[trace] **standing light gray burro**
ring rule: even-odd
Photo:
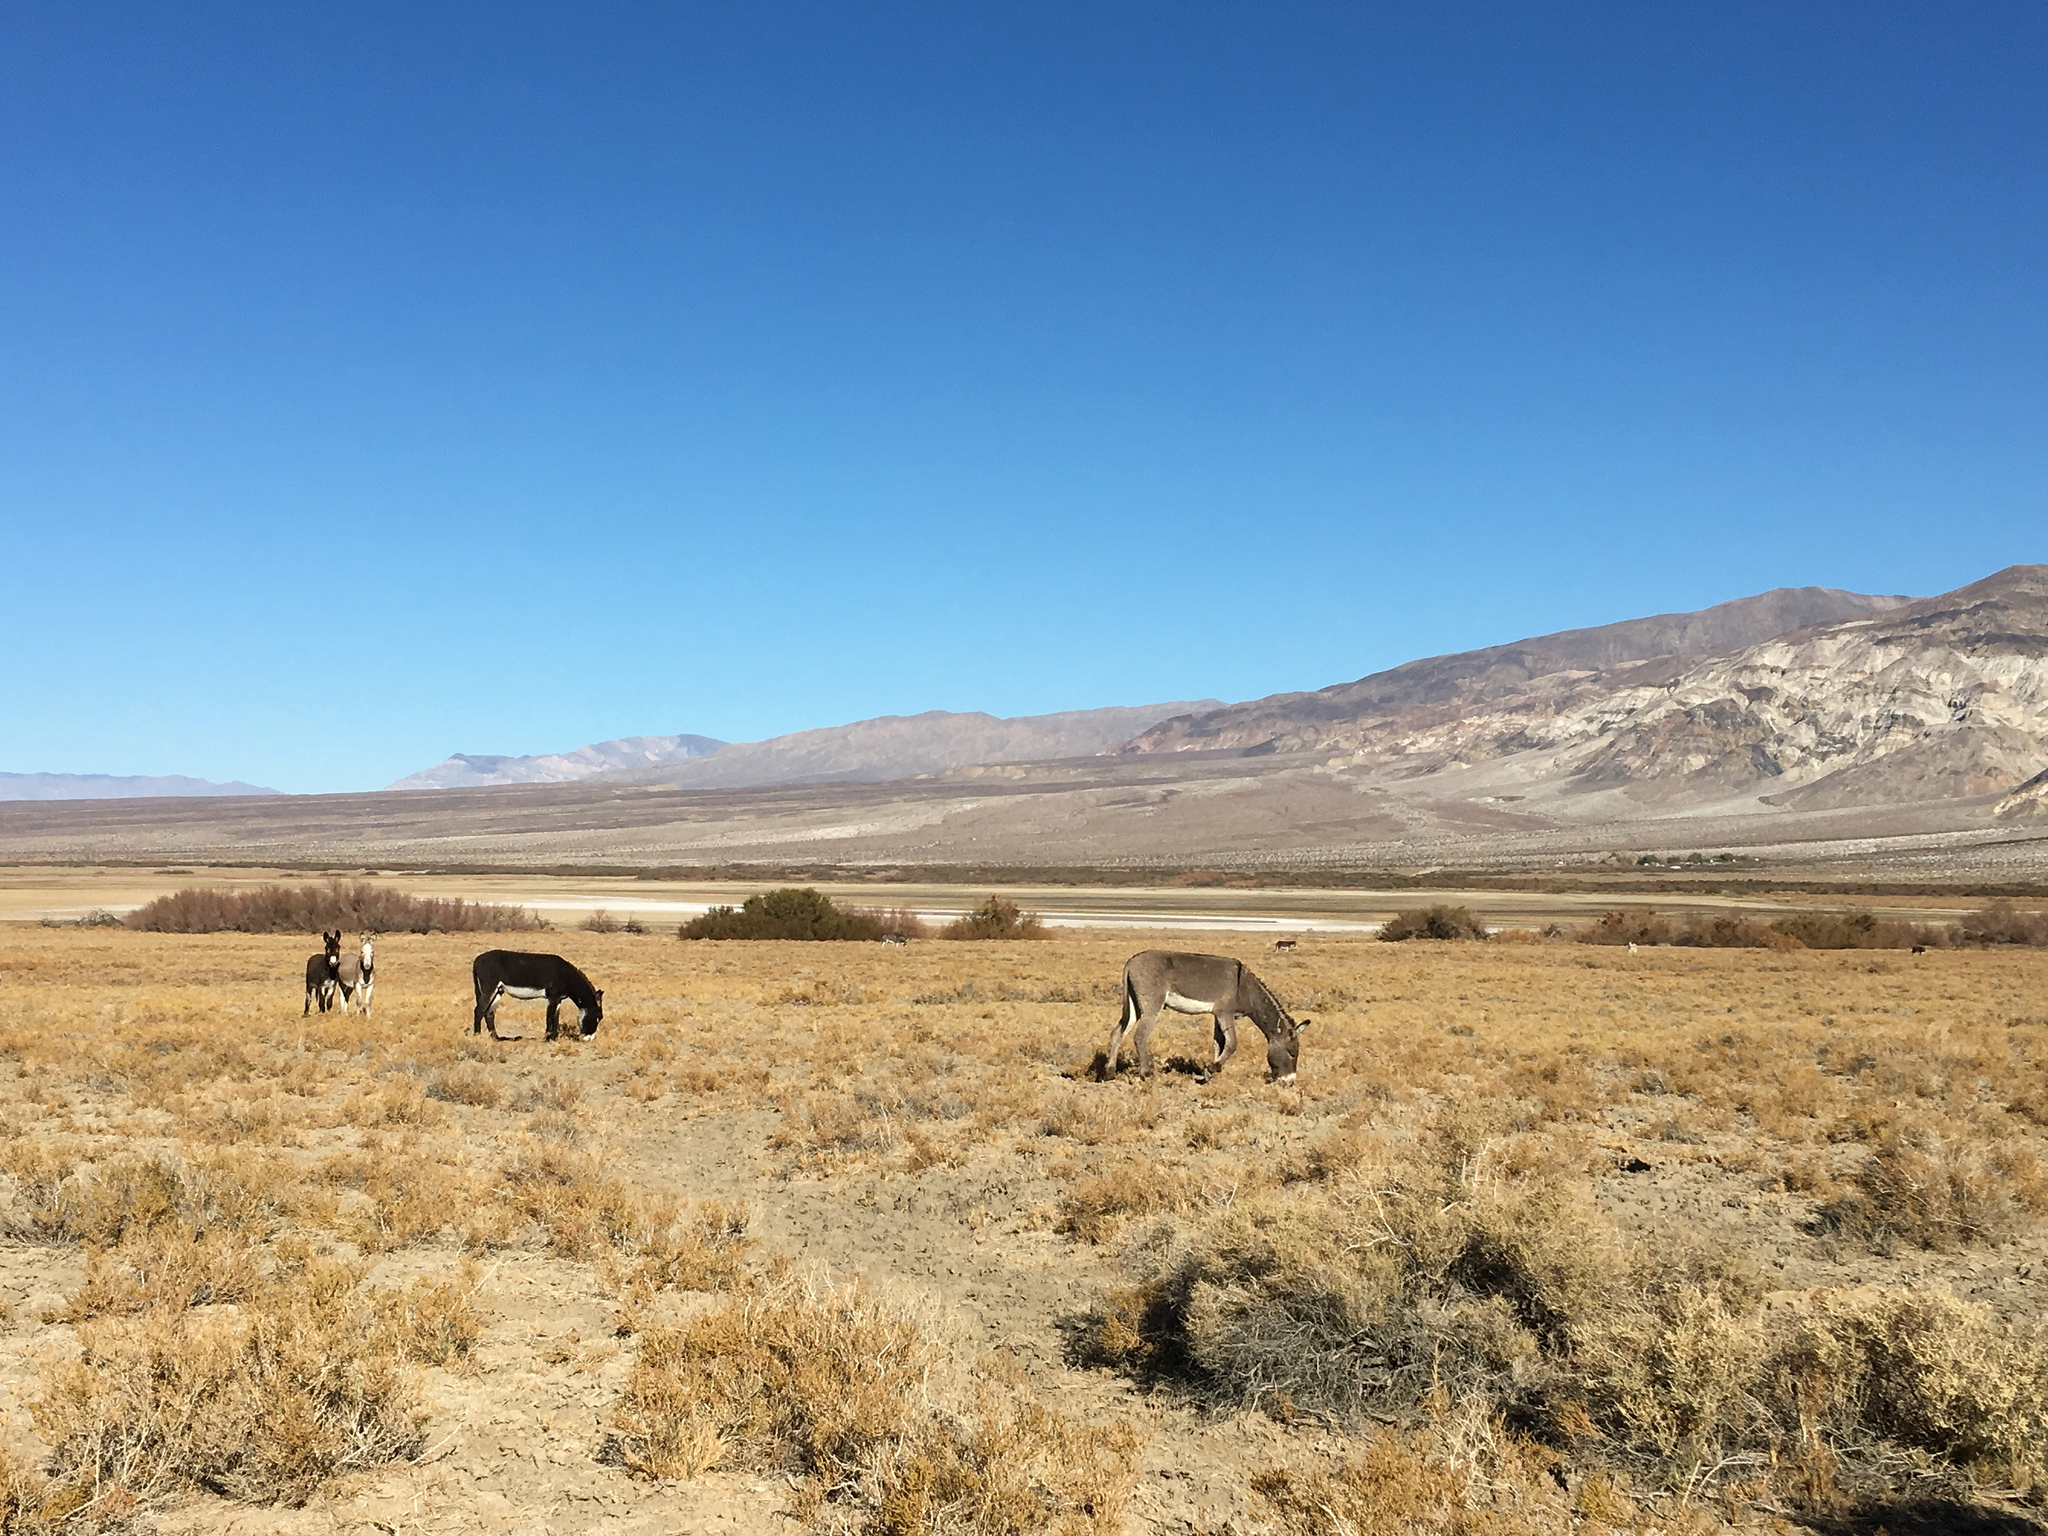
[[[1210,1072],[1218,1071],[1236,1050],[1236,1020],[1249,1017],[1266,1036],[1269,1076],[1280,1082],[1293,1082],[1299,1065],[1299,1035],[1313,1021],[1293,1019],[1266,985],[1239,960],[1221,956],[1150,949],[1132,957],[1124,966],[1124,1006],[1109,1038],[1103,1071],[1105,1080],[1116,1076],[1121,1045],[1135,1026],[1135,1051],[1139,1073],[1150,1076],[1153,1064],[1148,1042],[1162,1010],[1213,1017],[1215,1055]]]

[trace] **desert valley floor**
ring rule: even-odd
[[[1036,943],[682,944],[671,933],[548,936],[606,988],[596,1039],[543,1041],[538,1005],[504,1005],[507,1042],[471,1035],[468,966],[484,935],[387,935],[373,1015],[301,1016],[304,939],[0,926],[0,1119],[10,1191],[0,1263],[0,1387],[17,1499],[36,1465],[60,1474],[18,1510],[191,1532],[1037,1530],[1223,1533],[1392,1530],[2035,1529],[2020,1465],[1885,1467],[1850,1448],[1790,1479],[1773,1454],[1732,1443],[1721,1465],[1674,1466],[1617,1440],[1559,1443],[1422,1385],[1351,1411],[1143,1368],[1118,1320],[1173,1253],[1199,1253],[1233,1222],[1346,1221],[1450,1147],[1473,1203],[1535,1201],[1571,1248],[1625,1269],[1652,1254],[1707,1252],[1752,1322],[1896,1294],[1937,1295],[1984,1341],[2038,1318],[2048,1259],[2041,1135],[2048,1118],[2048,957],[2038,952],[1627,951],[1568,944],[1381,944],[1361,934],[1314,934],[1283,955],[1266,935],[1205,934],[1202,946],[1244,953],[1310,1028],[1296,1084],[1265,1082],[1257,1042],[1205,1082],[1206,1029],[1169,1017],[1154,1079],[1093,1080],[1127,954],[1186,934],[1066,932]],[[274,1325],[299,1339],[315,1291],[387,1394],[351,1399],[369,1453],[325,1478],[290,1470],[312,1454],[274,1424],[238,1451],[171,1398],[290,1391],[220,1343]],[[813,1377],[803,1424],[756,1372],[747,1406],[689,1370],[750,1370],[731,1332],[809,1316],[917,1358],[887,1383],[858,1360]],[[1966,1220],[1879,1211],[1867,1168],[1909,1147],[1974,1183]],[[818,1450],[833,1393],[866,1393]]]

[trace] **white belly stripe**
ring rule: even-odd
[[[545,989],[507,985],[503,985],[500,989],[502,993],[516,999],[527,1000],[541,999],[547,995]]]
[[[1185,997],[1173,992],[1169,991],[1164,1000],[1165,1007],[1179,1013],[1190,1014],[1204,1014],[1213,1013],[1215,1005],[1213,1003]]]

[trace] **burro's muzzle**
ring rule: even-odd
[[[1295,1023],[1289,1034],[1269,1041],[1267,1052],[1270,1079],[1278,1083],[1290,1084],[1295,1082],[1299,1066],[1301,1035],[1312,1021],[1304,1019]]]

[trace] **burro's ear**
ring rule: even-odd
[[[595,998],[601,1002],[604,994],[601,988],[595,991]]]
[[[1295,1027],[1295,1032],[1297,1035],[1304,1031],[1312,1024],[1313,1020],[1308,1018],[1304,1018],[1296,1022]]]

